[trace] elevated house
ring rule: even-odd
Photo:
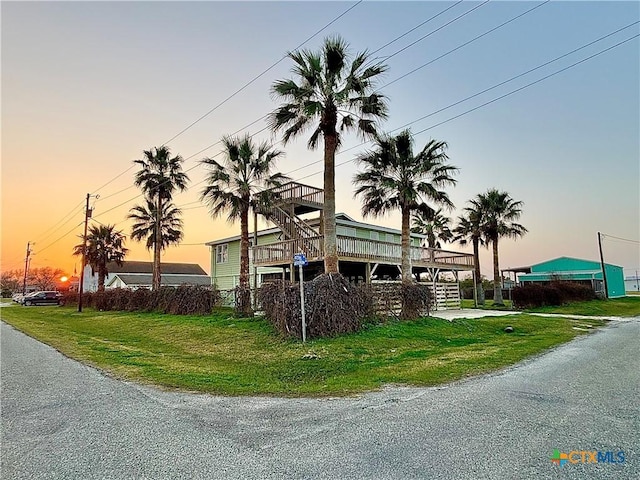
[[[324,271],[324,241],[322,229],[322,216],[324,205],[323,189],[292,182],[273,189],[279,200],[268,209],[262,209],[259,213],[273,223],[275,227],[253,232],[250,236],[250,285],[256,286],[273,279],[297,280],[297,270],[293,264],[294,254],[304,253],[309,263],[305,270],[305,280],[311,279]],[[336,217],[339,272],[354,282],[371,282],[400,280],[401,270],[401,231],[357,221],[340,212]],[[412,273],[420,280],[430,282],[438,292],[437,296],[441,298],[440,306],[460,307],[458,283],[437,283],[440,272],[452,272],[457,280],[459,271],[473,271],[473,255],[464,253],[424,247],[425,235],[411,234],[411,253]],[[231,289],[239,284],[240,262],[240,235],[209,241],[212,282],[222,290]]]
[[[151,288],[152,282],[153,263],[146,261],[124,261],[122,265],[111,263],[106,266],[109,273],[105,279],[105,288],[130,288],[134,289],[141,288]],[[182,285],[192,285],[211,286],[211,277],[198,264],[186,263],[161,263],[161,285],[176,287]],[[97,273],[92,272],[91,266],[86,266],[85,270],[83,290],[89,292],[97,291],[98,283]]]

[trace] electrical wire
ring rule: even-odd
[[[617,237],[612,235],[601,233],[601,236],[605,239],[609,238],[610,239],[614,239],[620,241],[628,242],[638,244],[640,244],[640,241],[638,240],[624,239],[626,238]]]
[[[79,223],[79,224],[75,226],[70,230],[54,241],[50,243],[46,246],[38,250],[37,253],[39,254],[46,250],[47,249],[73,232],[75,229],[84,224],[84,221],[83,221]]]
[[[466,46],[495,31],[531,12],[543,6],[552,0],[547,0],[542,2],[512,18],[492,28],[464,43],[454,48],[430,61],[406,73],[381,87],[380,89],[385,88],[410,75],[431,64]]]
[[[485,0],[485,1],[475,6],[469,10],[451,20],[443,25],[423,36],[392,54],[388,56],[382,58],[386,61],[392,58],[401,53],[437,32],[469,14],[478,9],[484,6],[492,0]]]
[[[166,145],[187,131],[195,125],[215,111],[221,106],[241,92],[288,57],[288,55],[285,55],[263,71],[215,106],[203,115],[162,144]],[[363,0],[359,0],[341,14],[312,35],[294,49],[295,50],[299,49],[310,40],[330,26],[349,12],[363,2]]]
[[[36,239],[39,244],[43,242],[71,221],[73,220],[73,216],[82,211],[84,205],[84,201],[79,204],[75,206],[72,210],[59,221],[40,235]],[[49,232],[48,234],[44,235],[45,232]]]
[[[480,109],[532,86],[550,78],[585,62],[622,45],[640,36],[640,34],[635,35],[585,58],[570,65],[509,92],[468,110],[417,132],[412,133],[413,137],[444,124]],[[294,181],[298,181],[323,173],[323,171],[319,171],[299,178]],[[354,161],[356,159],[351,159],[334,165],[338,167]],[[317,161],[306,166],[318,163],[322,161]],[[361,146],[369,142],[366,142],[358,146]]]
[[[164,145],[173,140],[217,109],[271,69],[288,57],[288,55],[284,55],[283,57],[266,70],[253,79],[202,116],[169,140],[162,145]],[[464,0],[461,0],[448,7],[387,43],[373,52],[374,54],[402,38],[461,3]],[[479,5],[450,21],[446,24],[431,32],[411,44],[394,53],[387,58],[393,57],[427,37],[458,20],[491,0],[485,0],[485,2]],[[308,38],[293,50],[297,50],[325,29],[358,5],[364,0],[360,0],[336,18]],[[253,121],[230,135],[235,135],[269,116],[267,114]],[[219,140],[184,159],[185,161],[194,157],[222,142]],[[102,198],[103,201],[135,187],[133,185]],[[95,193],[134,167],[132,166],[95,191]],[[266,127],[251,135],[252,137],[270,128]]]

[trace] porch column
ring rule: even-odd
[[[368,262],[366,262],[365,265],[365,283],[368,285],[372,284],[371,283],[371,264]]]

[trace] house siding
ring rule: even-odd
[[[212,246],[210,251],[212,266],[211,270],[213,283],[221,290],[229,290],[234,288],[239,284],[240,272],[240,239],[227,242],[222,242]],[[228,261],[222,264],[216,263],[216,245],[220,245],[226,243],[228,244]],[[263,245],[273,243],[279,241],[279,235],[275,233],[258,236],[258,245]],[[279,268],[270,268],[258,267],[258,284],[261,284],[261,275],[268,273],[278,273],[283,270]],[[250,255],[249,261],[250,275],[250,285],[253,286],[253,263]],[[250,241],[254,237],[250,234]]]
[[[550,281],[556,278],[569,280],[588,279],[591,277],[595,280],[603,280],[600,262],[567,257],[561,257],[531,266],[531,274],[520,275],[520,279],[525,282],[530,281]],[[622,267],[614,265],[605,264],[605,270],[607,278],[607,292],[609,298],[621,297],[625,295],[625,287]]]
[[[221,290],[229,290],[235,288],[239,283],[240,261],[240,239],[233,239],[217,241],[211,245],[210,255],[211,259],[211,270],[212,282]],[[371,231],[379,233],[379,241],[401,244],[401,237],[400,233],[391,233],[389,228],[375,226],[367,227],[359,223],[337,219],[337,234],[344,236],[354,236],[360,239],[371,239]],[[279,232],[258,235],[258,245],[265,245],[277,242],[282,240]],[[217,264],[215,246],[228,243],[228,261],[223,264]],[[266,267],[258,267],[258,285],[261,285],[262,274],[273,273],[282,273],[282,268]],[[411,236],[411,246],[420,247],[423,236]],[[250,256],[250,285],[253,285],[253,263]],[[317,229],[317,221],[310,223]],[[250,240],[253,239],[253,232],[250,232]]]

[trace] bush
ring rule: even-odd
[[[305,312],[307,328],[307,338],[327,337],[354,332],[360,329],[365,318],[372,314],[372,305],[371,290],[363,286],[352,286],[341,274],[325,274],[305,283]],[[259,299],[266,317],[280,334],[287,337],[302,338],[300,293],[299,284],[278,281],[264,284],[259,291]]]
[[[220,292],[214,287],[208,287],[183,285],[178,287],[162,287],[155,292],[145,288],[133,290],[116,288],[99,292],[83,293],[83,305],[102,311],[158,312],[179,315],[206,315],[210,314],[214,306],[219,306],[221,299]],[[65,295],[64,299],[66,304],[77,304],[78,293]]]
[[[432,300],[429,286],[423,284],[413,283],[403,284],[401,286],[401,290],[402,308],[400,317],[404,320],[414,319],[424,315],[428,316],[432,305]]]
[[[532,283],[517,287],[513,289],[512,294],[513,304],[515,308],[522,309],[546,306],[559,306],[571,302],[592,300],[597,298],[595,293],[591,286],[573,282],[557,281],[546,284],[542,284]]]

